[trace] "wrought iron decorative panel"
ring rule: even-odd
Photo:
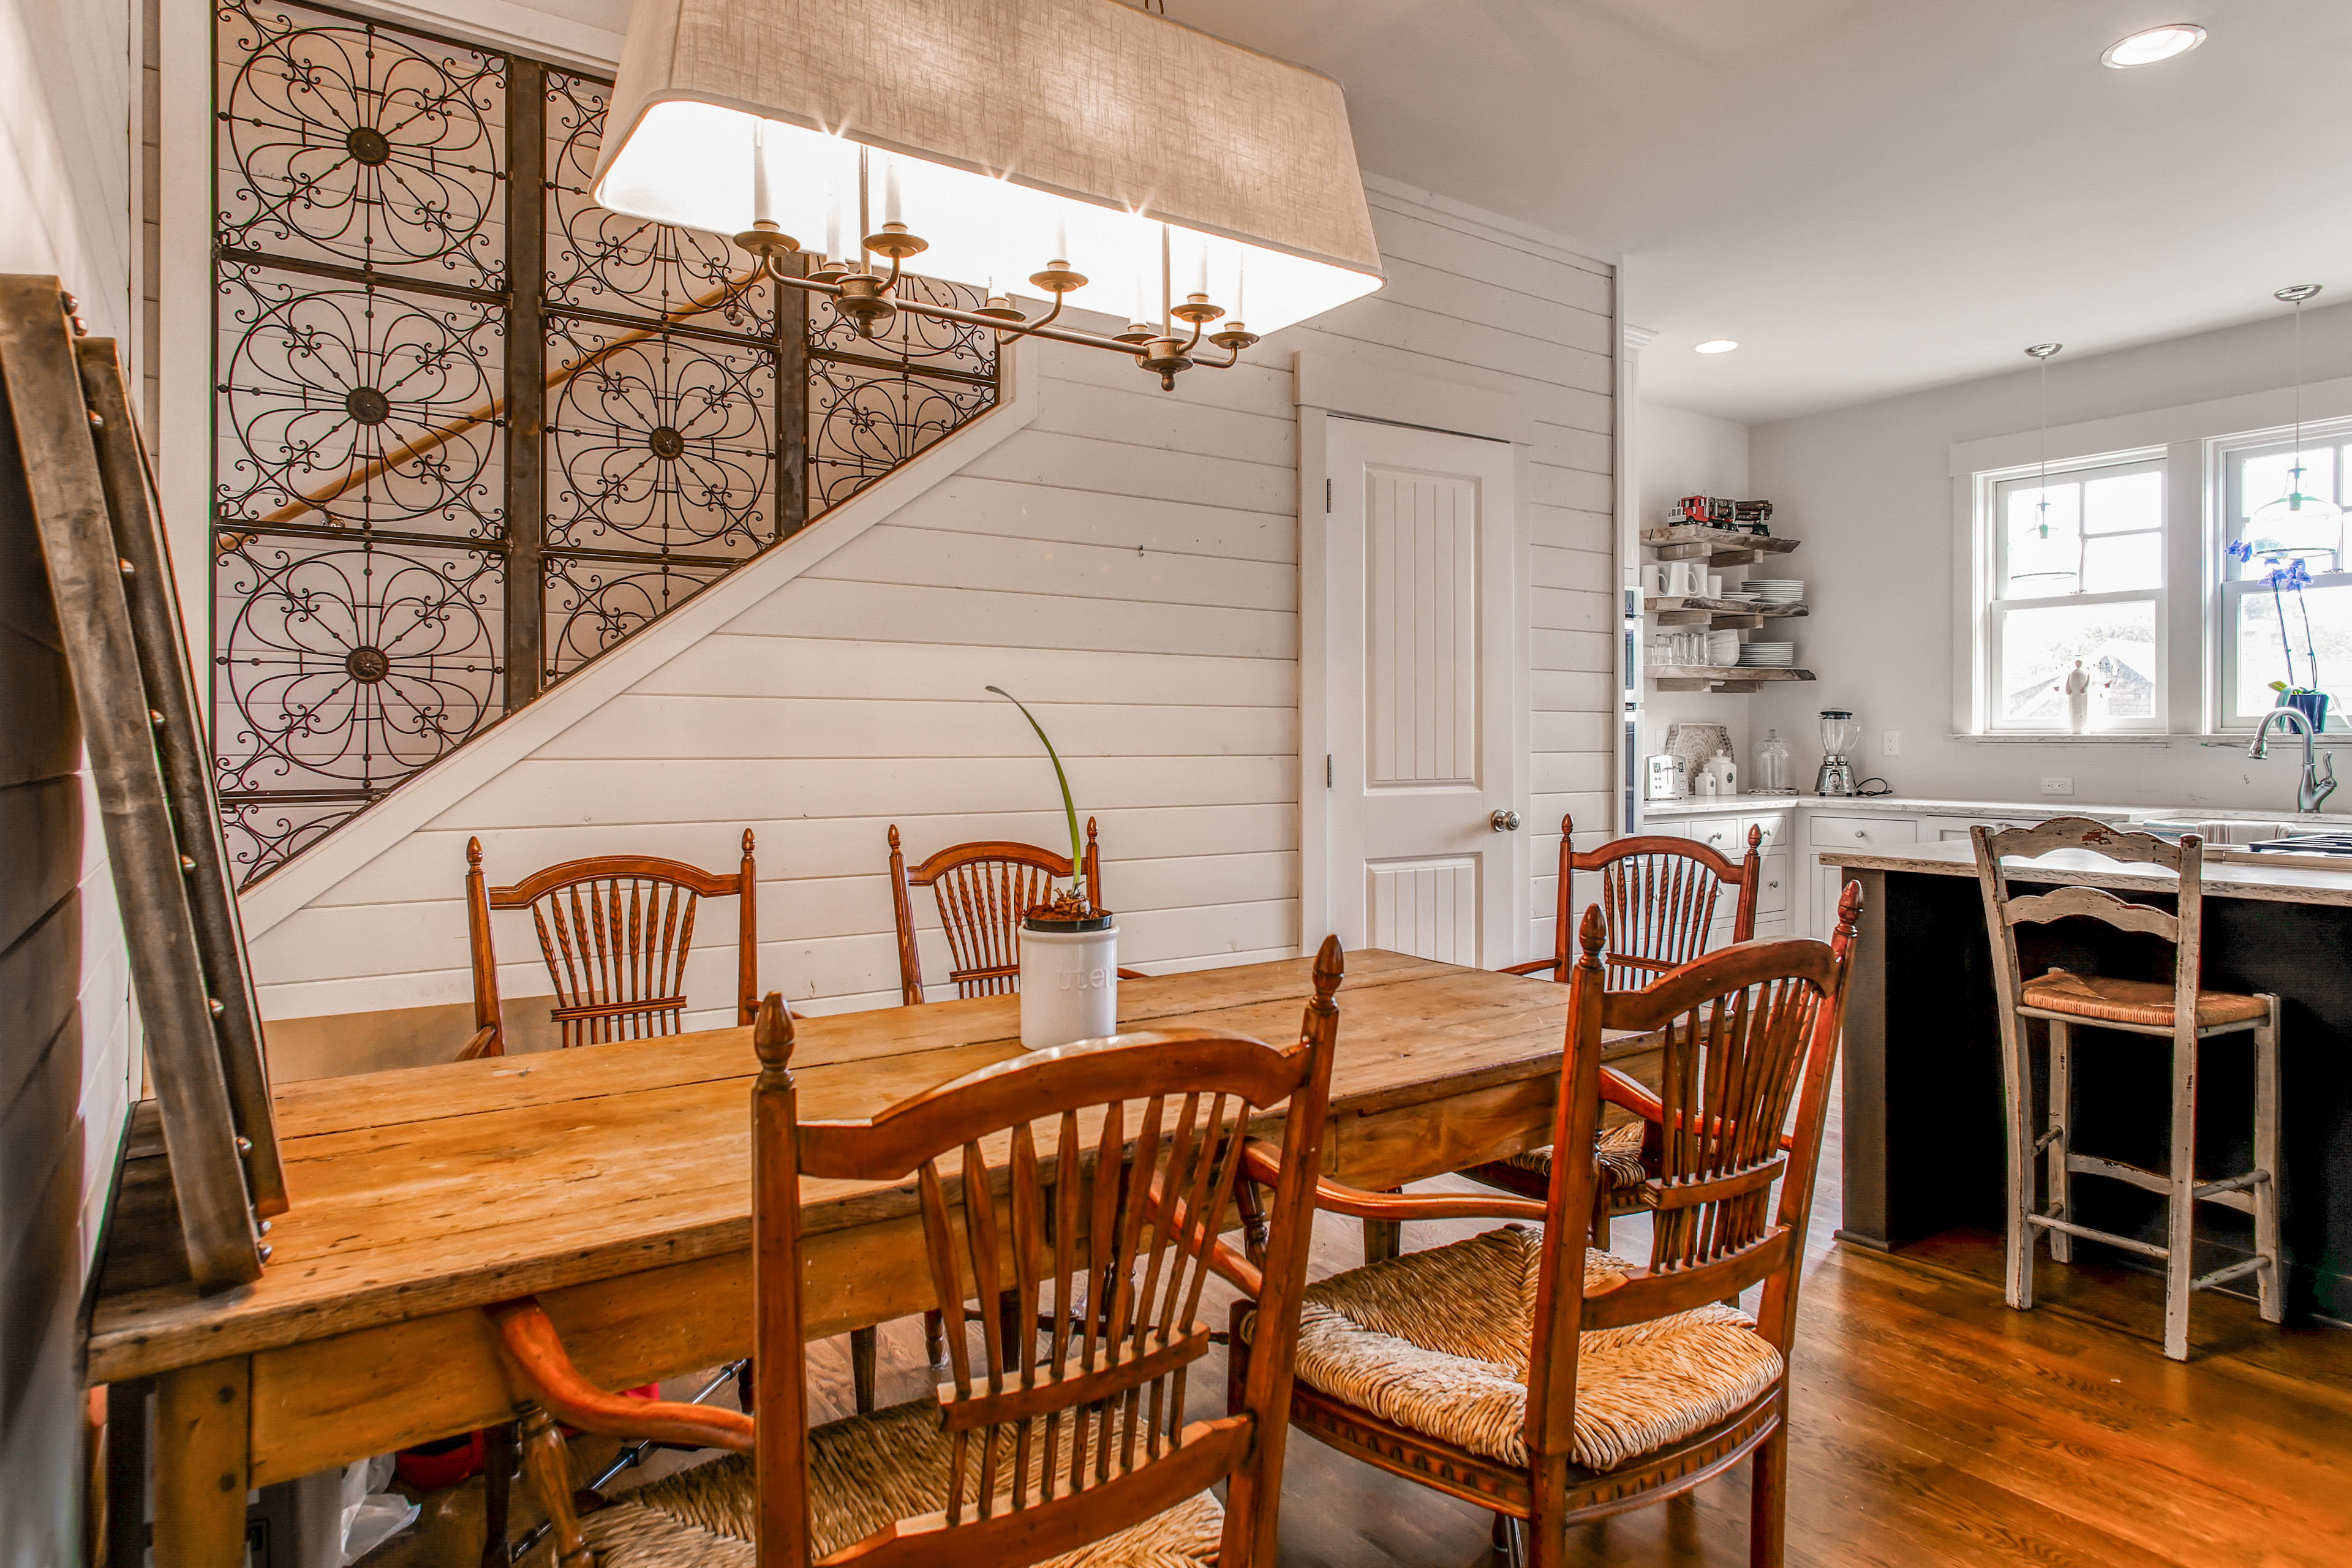
[[[214,743],[228,841],[241,886],[268,874],[543,689],[981,413],[998,399],[996,347],[986,331],[901,315],[880,340],[862,340],[829,308],[768,283],[728,240],[612,214],[588,197],[610,84],[545,62],[310,5],[223,0],[216,10]],[[975,292],[929,279],[906,280],[930,300],[971,308]]]

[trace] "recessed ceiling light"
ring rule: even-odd
[[[1696,347],[1696,353],[1711,354],[1731,352],[1739,346],[1736,340],[1717,339],[1700,342]]]
[[[2126,37],[2110,46],[2101,56],[2103,64],[2115,68],[2129,68],[2157,63],[2190,51],[2204,42],[2207,30],[2198,25],[2180,23],[2147,29]]]

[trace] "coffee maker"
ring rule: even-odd
[[[1858,733],[1852,710],[1829,710],[1820,711],[1820,737],[1824,753],[1815,780],[1814,794],[1830,797],[1846,797],[1857,795],[1857,773],[1845,753]]]

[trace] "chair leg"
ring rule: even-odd
[[[1498,1513],[1494,1515],[1492,1543],[1494,1552],[1506,1568],[1526,1568],[1528,1558],[1527,1522],[1513,1516]]]
[[[871,1326],[850,1331],[850,1354],[855,1407],[859,1414],[871,1414],[876,1408],[877,1355],[877,1329]]]
[[[509,1537],[510,1485],[518,1464],[520,1434],[518,1423],[499,1423],[488,1429],[484,1467],[485,1496],[485,1537],[481,1558],[482,1568],[509,1568],[512,1559]]]
[[[2007,1160],[2007,1206],[2005,1300],[2012,1309],[2028,1310],[2033,1305],[2032,1275],[2035,1228],[2026,1222],[2034,1204],[2034,1184],[2032,1156],[2034,1139],[2030,1053],[2026,1023],[2004,1007],[2005,1082],[2009,1118]]]
[[[944,1366],[946,1363],[945,1326],[943,1313],[938,1310],[925,1311],[923,1316],[925,1344],[929,1365],[935,1369]]]
[[[1784,1554],[1787,1493],[1787,1430],[1784,1419],[1752,1452],[1750,1542],[1750,1568],[1781,1568]]]
[[[2256,1079],[2253,1142],[2255,1166],[2268,1177],[2252,1189],[2256,1251],[2266,1262],[2258,1274],[2260,1316],[2273,1324],[2283,1321],[2285,1288],[2279,1238],[2280,1169],[2278,1160],[2279,1122],[2278,997],[2269,995],[2270,1016],[2254,1033]]]
[[[1402,1222],[1369,1220],[1362,1221],[1364,1242],[1364,1259],[1367,1265],[1392,1259],[1402,1254]],[[1390,1188],[1388,1192],[1401,1192],[1401,1188]]]
[[[739,1410],[745,1415],[756,1415],[756,1379],[755,1363],[753,1358],[746,1358],[735,1364],[735,1376]]]
[[[2071,1150],[2071,1024],[2049,1020],[2049,1087],[2045,1133],[2053,1138],[2047,1152],[2048,1212],[2057,1218],[2073,1220],[2068,1159]],[[2071,1263],[2073,1237],[2063,1231],[2048,1232],[2049,1251],[2053,1262]]]
[[[2188,1332],[2194,1268],[2195,1133],[2199,1043],[2192,1023],[2175,1034],[2174,1047],[2169,1179],[2171,1187],[2168,1205],[2164,1354],[2176,1362],[2188,1360]]]
[[[572,1492],[573,1484],[567,1448],[551,1416],[543,1409],[534,1408],[520,1422],[524,1470],[550,1524],[556,1568],[593,1568],[593,1558],[580,1529]]]

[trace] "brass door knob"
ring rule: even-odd
[[[1498,833],[1517,831],[1521,826],[1521,816],[1514,810],[1497,808],[1491,814],[1489,823],[1492,830]]]

